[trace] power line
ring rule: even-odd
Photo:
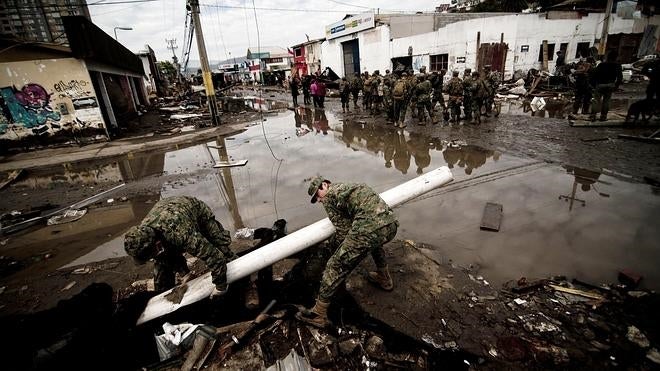
[[[346,3],[334,0],[328,0],[328,1],[342,5],[345,5],[359,8],[368,9],[373,9],[373,7],[368,7]]]

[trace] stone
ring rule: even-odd
[[[637,328],[634,326],[629,326],[628,329],[627,335],[627,339],[632,342],[643,348],[646,348],[650,346],[650,343],[646,336]]]
[[[357,339],[350,338],[350,339],[345,340],[340,342],[338,346],[339,346],[339,350],[340,354],[345,355],[349,355],[353,353],[360,343]]]
[[[369,356],[376,358],[384,358],[386,352],[383,339],[375,335],[369,338],[366,343],[366,351]]]

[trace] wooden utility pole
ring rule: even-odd
[[[605,16],[603,23],[601,37],[599,43],[599,55],[605,56],[607,39],[609,30],[609,26],[613,4],[613,0],[607,0],[607,6]]]
[[[206,50],[200,19],[199,0],[188,0],[195,30],[196,38],[201,66],[203,80],[209,108],[212,120],[213,126],[219,125],[220,121],[218,117],[218,111],[216,98],[212,78],[211,71]]]
[[[476,46],[476,50],[475,67],[475,71],[477,71],[481,72],[480,69],[483,66],[480,66],[480,60],[479,62],[480,56],[479,50],[480,48],[480,31],[477,32]]]
[[[175,53],[175,50],[179,48],[176,45],[176,39],[166,39],[167,47],[167,48],[171,50],[173,54],[172,61],[173,59],[173,64],[176,70],[176,75],[177,81],[181,82],[182,79],[181,74],[180,66],[178,62],[178,60]]]
[[[549,68],[548,65],[549,56],[548,53],[548,42],[547,40],[543,40],[542,47],[542,70],[547,72]]]

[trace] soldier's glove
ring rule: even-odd
[[[213,291],[209,296],[210,299],[214,299],[219,297],[222,296],[228,292],[228,285],[225,285],[224,289],[220,289],[216,286]]]

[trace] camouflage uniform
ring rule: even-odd
[[[380,108],[383,97],[382,94],[382,80],[379,74],[374,74],[371,79],[370,90],[371,88],[371,113],[374,114],[380,113]]]
[[[465,119],[469,121],[472,120],[472,94],[474,82],[469,74],[465,74],[463,81],[463,105],[464,109]]]
[[[359,95],[359,93],[363,88],[363,82],[362,78],[358,73],[357,76],[355,76],[351,82],[351,90],[353,98],[354,108],[357,108],[357,103]]]
[[[407,108],[410,107],[412,112],[412,117],[416,117],[415,110],[416,106],[416,101],[414,95],[414,89],[416,85],[415,79],[416,80],[415,76],[408,76],[406,80],[407,85],[406,90],[406,95],[404,100],[404,104],[402,108],[401,114],[402,122],[405,117],[407,112]]]
[[[434,120],[434,115],[433,110],[431,104],[431,95],[432,86],[430,81],[425,79],[416,85],[415,89],[415,93],[417,104],[419,123],[426,121],[425,109],[429,114],[430,119],[432,123]]]
[[[363,82],[363,105],[365,109],[371,109],[372,98],[371,93],[371,77],[367,75],[365,75]]]
[[[474,78],[472,86],[472,112],[477,123],[481,124],[481,111],[485,100],[488,95],[487,85],[483,78]]]
[[[406,107],[406,103],[407,93],[406,88],[403,89],[403,92],[395,90],[396,86],[402,84],[407,87],[408,82],[405,76],[402,76],[394,82],[392,89],[393,107],[393,118],[396,126],[398,122],[403,123],[405,120]],[[394,95],[395,91],[397,95]]]
[[[494,102],[494,98],[498,88],[502,80],[500,72],[496,71],[490,71],[486,77],[487,87],[488,85],[489,92],[488,96],[484,103],[486,107],[486,113],[489,114],[491,113]]]
[[[143,260],[154,258],[155,262],[154,271],[154,281],[156,290],[161,291],[172,287],[175,283],[175,272],[188,273],[185,259],[182,254],[186,252],[204,261],[212,273],[212,281],[220,291],[226,289],[226,263],[237,257],[229,247],[231,240],[230,235],[215,218],[209,207],[201,201],[195,198],[183,196],[161,199],[153,208],[144,219],[139,226],[133,227],[125,234],[125,249],[130,256]],[[161,241],[163,251],[159,253],[155,252],[155,241]]]
[[[386,112],[388,120],[394,120],[393,111],[392,83],[390,78],[385,78],[383,82],[383,107]]]
[[[332,183],[329,188],[324,200],[323,205],[331,221],[336,229],[334,241],[340,245],[327,262],[322,278],[319,293],[319,299],[328,303],[338,288],[359,263],[370,253],[377,267],[382,268],[387,266],[382,246],[394,238],[398,227],[398,222],[392,210],[373,189],[364,184]],[[320,176],[311,182],[308,193],[313,196],[324,179]]]
[[[460,116],[460,109],[463,97],[463,85],[461,80],[458,76],[454,76],[449,82],[447,86],[447,93],[450,95],[449,100],[448,109],[450,110],[451,116],[452,121],[457,122]]]
[[[440,103],[441,109],[440,114],[444,113],[446,109],[443,94],[443,83],[444,74],[433,73],[431,80],[432,88],[433,89],[432,94],[432,106],[435,110],[437,103]]]

